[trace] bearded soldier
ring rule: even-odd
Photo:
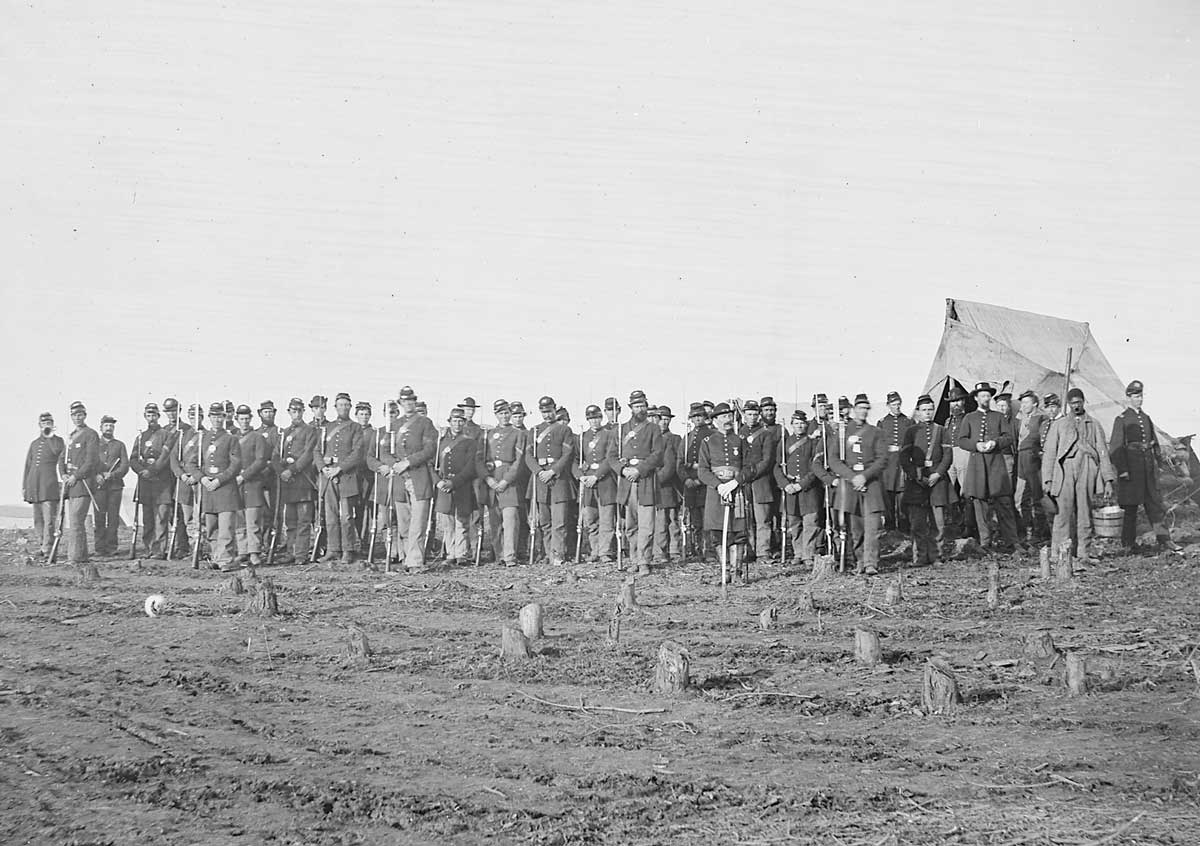
[[[900,454],[900,465],[907,481],[902,501],[907,511],[913,550],[912,558],[915,565],[941,565],[941,546],[946,542],[946,506],[957,499],[949,480],[948,473],[953,457],[948,430],[933,421],[935,406],[930,395],[918,397],[913,424],[905,430]],[[937,529],[936,540],[929,524],[931,514]]]
[[[33,505],[35,530],[40,546],[40,556],[44,559],[48,556],[55,537],[62,492],[58,476],[59,466],[65,451],[63,439],[54,433],[54,423],[52,415],[47,411],[39,416],[40,435],[31,443],[27,452],[23,477],[23,500]]]
[[[813,463],[819,443],[808,435],[807,414],[796,408],[791,418],[791,433],[785,433],[782,445],[783,459],[775,463],[774,476],[783,496],[782,507],[786,531],[791,541],[794,565],[810,571],[815,561],[817,541],[821,530],[819,517],[823,509],[823,487],[819,478],[813,470]],[[781,559],[785,551],[781,542]]]
[[[275,459],[279,452],[281,429],[275,424],[276,410],[272,400],[263,400],[258,410],[260,425],[255,431],[264,439],[268,461],[261,478],[266,508],[264,515],[264,523],[273,543],[277,545],[279,540],[273,533],[279,526],[278,480],[275,469]],[[264,553],[270,552],[264,548]]]
[[[166,544],[169,540],[167,531],[162,534],[164,557],[186,557],[190,550],[188,527],[192,519],[194,496],[192,487],[182,482],[182,462],[181,449],[190,434],[203,418],[203,410],[194,404],[189,408],[191,423],[180,419],[178,399],[168,397],[163,402],[162,409],[167,421],[163,428],[167,440],[165,446],[169,464],[171,478],[161,477],[164,481],[168,481],[171,494],[171,501],[169,522],[174,531],[174,548],[166,550]]]
[[[210,430],[195,433],[196,450],[185,449],[185,466],[187,474],[199,487],[198,495],[213,566],[222,570],[236,570],[236,518],[242,507],[242,496],[236,481],[242,467],[238,438],[230,434],[225,424],[225,403],[212,403],[209,408]]]
[[[900,518],[903,512],[897,505],[905,488],[905,475],[901,469],[899,455],[906,430],[912,425],[912,421],[901,412],[902,400],[901,395],[895,391],[890,391],[887,396],[888,413],[881,418],[876,425],[882,434],[887,447],[888,459],[882,480],[885,509],[885,529],[899,529]]]
[[[769,484],[762,481],[765,474],[769,474],[771,445],[766,443],[767,438],[761,419],[761,410],[757,401],[752,399],[746,401],[742,407],[743,421],[739,434],[745,442],[747,467],[752,472],[746,487],[742,492],[750,509],[750,515],[753,519],[752,528],[748,532],[748,547],[745,553],[745,561],[754,562],[760,553],[766,560],[769,555],[770,526],[758,518],[764,512],[758,499],[765,483],[770,494]]]
[[[746,443],[735,430],[733,409],[726,403],[720,403],[714,407],[712,416],[716,424],[714,431],[705,438],[699,449],[697,475],[707,490],[704,518],[704,529],[712,534],[714,546],[719,550],[723,561],[732,565],[730,576],[739,580],[744,584],[749,582],[748,565],[743,561],[746,543],[747,505],[742,491],[755,472],[748,464]]]
[[[570,507],[575,498],[575,488],[571,468],[573,462],[572,435],[569,426],[556,420],[557,405],[551,397],[543,396],[539,401],[539,410],[544,420],[530,433],[524,458],[530,473],[529,500],[537,506],[536,518],[544,549],[554,565],[562,565],[567,559],[567,523]],[[536,538],[531,538],[530,552],[532,556]]]
[[[490,518],[493,550],[497,561],[502,565],[511,567],[517,564],[521,493],[519,489],[520,469],[523,465],[523,437],[511,424],[511,412],[509,403],[499,398],[492,407],[498,425],[489,431],[485,443],[484,467],[488,475],[485,481],[489,491]]]
[[[66,441],[64,454],[60,462],[60,471],[63,475],[67,501],[65,527],[68,540],[68,556],[71,563],[79,564],[88,562],[88,548],[86,534],[86,516],[94,500],[92,484],[95,475],[101,471],[99,435],[86,425],[87,412],[83,402],[75,401],[70,407],[70,415],[75,428]]]
[[[648,415],[651,421],[661,429],[664,441],[663,462],[656,472],[658,491],[658,502],[656,506],[654,536],[654,564],[664,566],[670,562],[679,560],[683,553],[680,533],[679,518],[683,485],[680,473],[683,448],[682,438],[669,430],[673,414],[669,406],[664,405],[650,409]]]
[[[327,551],[321,562],[331,564],[338,562],[344,565],[352,564],[358,544],[353,512],[355,500],[359,493],[358,470],[363,463],[362,430],[358,423],[350,419],[351,399],[348,393],[342,392],[335,399],[336,419],[325,424],[323,433],[313,457],[321,475],[319,482],[328,542]]]
[[[283,509],[283,521],[286,538],[284,555],[275,557],[276,564],[307,564],[311,545],[311,532],[316,494],[316,484],[313,460],[315,442],[318,436],[317,430],[304,421],[304,401],[294,396],[289,402],[287,409],[290,420],[288,427],[280,432],[280,445],[272,461],[280,483],[280,504]]]
[[[685,559],[692,554],[703,556],[707,547],[703,523],[707,488],[698,478],[698,457],[701,444],[713,430],[703,403],[695,402],[689,406],[688,420],[690,429],[684,437],[679,473],[683,486],[683,508],[685,512],[683,518],[689,530],[689,544],[694,548],[681,550]]]
[[[888,454],[882,432],[867,422],[871,405],[866,393],[858,393],[855,398],[850,417],[836,437],[826,439],[828,454],[824,462],[813,465],[819,474],[828,473],[830,483],[835,489],[835,509],[843,514],[843,522],[849,526],[856,572],[868,575],[877,575],[880,537],[883,526],[884,500],[882,476],[887,464]],[[829,471],[821,470],[826,465]]]
[[[483,510],[486,506],[487,499],[486,472],[477,475],[473,482],[476,505],[476,509],[470,516],[467,527],[467,545],[469,550],[476,550],[478,541],[478,533],[483,530]],[[473,397],[467,396],[456,406],[463,410],[465,421],[462,434],[477,441],[477,452],[481,459],[485,451],[485,430],[473,419],[479,406]]]
[[[1147,519],[1154,531],[1160,548],[1178,552],[1180,548],[1172,539],[1163,521],[1165,511],[1157,479],[1157,459],[1160,447],[1156,429],[1149,415],[1143,411],[1144,387],[1141,381],[1135,380],[1126,387],[1126,395],[1129,405],[1115,420],[1108,448],[1112,463],[1117,473],[1118,503],[1125,508],[1121,542],[1129,550],[1136,546],[1138,508],[1144,509]]]
[[[1005,456],[1010,453],[1013,437],[1007,418],[990,408],[991,398],[995,392],[990,383],[982,382],[975,386],[974,395],[978,408],[965,416],[960,426],[957,446],[970,454],[962,482],[962,495],[971,500],[980,536],[980,545],[986,549],[991,546],[991,531],[988,521],[988,505],[996,510],[1003,543],[1011,548],[1019,547],[1012,497],[1012,484],[1006,468]]]
[[[591,562],[610,566],[613,562],[613,545],[615,540],[617,481],[615,462],[617,451],[617,436],[613,430],[603,426],[600,406],[588,405],[585,414],[589,428],[580,439],[581,460],[574,465],[574,472],[583,490],[582,503],[583,530],[588,540]]]
[[[618,484],[618,504],[625,507],[625,538],[630,554],[630,570],[636,570],[639,575],[649,575],[652,560],[655,512],[658,502],[658,490],[656,472],[663,463],[664,442],[660,428],[648,421],[648,404],[644,391],[632,391],[629,400],[631,419],[622,432],[618,446],[617,466],[621,469]]]
[[[474,481],[482,469],[477,440],[465,434],[466,417],[461,406],[451,410],[448,420],[448,433],[443,437],[437,463],[437,501],[436,506],[445,547],[447,564],[454,565],[468,562],[467,528],[468,522],[476,511]]]
[[[433,497],[435,493],[433,467],[438,455],[438,433],[433,423],[417,411],[418,396],[410,386],[404,386],[399,393],[398,404],[404,415],[389,421],[388,431],[380,430],[380,437],[386,436],[387,444],[381,443],[378,458],[368,460],[371,469],[380,474],[380,484],[389,487],[398,540],[393,554],[409,573],[421,570],[425,563],[425,546]]]
[[[120,522],[120,508],[125,477],[130,467],[126,445],[114,437],[116,419],[108,414],[101,418],[100,437],[100,470],[93,480],[95,503],[93,516],[94,522],[94,542],[97,555],[103,557],[116,555],[118,546],[118,529]]]
[[[238,554],[237,563],[258,566],[262,564],[263,536],[267,511],[267,501],[264,481],[271,457],[269,440],[252,428],[252,411],[249,405],[239,405],[236,410],[237,436],[241,466],[235,480],[240,490],[242,507],[235,515],[236,546]]]

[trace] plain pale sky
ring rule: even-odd
[[[5,258],[0,386],[10,411],[1,422],[0,501],[17,502],[21,465],[40,410],[51,409],[65,432],[72,399],[119,418],[118,437],[132,439],[148,399],[261,401],[345,390],[376,405],[411,383],[438,417],[467,393],[489,406],[498,395],[533,405],[544,392],[569,405],[578,425],[584,403],[637,388],[680,411],[690,399],[773,394],[780,399],[868,391],[880,406],[889,388],[915,399],[936,350],[948,296],[1086,320],[1121,378],[1147,381],[1147,410],[1174,435],[1200,429],[1200,397],[1192,367],[1200,238],[1200,8],[1193,2],[869,2],[723,3],[243,2],[219,7],[167,0],[89,4],[63,1],[6,5],[0,39],[0,254]]]

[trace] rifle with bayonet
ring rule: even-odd
[[[323,471],[326,456],[325,455],[327,430],[325,421],[321,421],[320,447],[321,465],[317,472],[316,487],[318,496],[315,506],[313,529],[313,539],[310,560],[314,562],[320,557],[322,543],[327,541],[326,535],[327,529],[324,507],[325,493],[322,480],[328,483],[328,478]]]
[[[438,436],[434,467],[434,479],[431,480],[433,488],[431,493],[429,518],[427,522],[427,529],[424,554],[427,561],[432,555],[432,550],[436,540],[436,517],[439,492],[437,484],[445,475],[445,457],[442,452],[443,439],[448,436],[448,428],[444,431],[438,429]],[[444,557],[446,547],[445,538],[443,538],[442,551]],[[453,514],[453,506],[451,506],[451,514]]]

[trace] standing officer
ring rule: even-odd
[[[529,501],[537,504],[535,518],[540,529],[542,545],[552,564],[561,565],[567,560],[567,524],[570,506],[575,497],[575,488],[571,467],[573,463],[572,436],[569,426],[556,420],[557,405],[551,397],[543,396],[539,401],[539,411],[544,419],[530,434],[524,458],[530,472]],[[532,558],[537,538],[530,538],[530,558]]]
[[[704,529],[704,512],[707,488],[698,478],[698,457],[701,444],[713,430],[703,403],[693,402],[689,406],[688,419],[690,429],[684,437],[683,450],[681,454],[680,475],[683,485],[683,506],[685,513],[683,517],[689,529],[689,542],[692,548],[683,550],[682,554],[685,559],[692,555],[704,556],[709,547]]]
[[[87,411],[83,403],[76,400],[70,407],[70,415],[75,428],[66,441],[65,452],[60,464],[60,470],[64,478],[67,499],[65,528],[67,533],[69,562],[79,564],[88,562],[88,548],[86,534],[86,516],[94,500],[91,483],[96,473],[101,472],[99,435],[86,424]]]
[[[269,440],[252,428],[252,411],[249,405],[241,405],[236,408],[237,435],[241,466],[235,478],[241,494],[242,507],[235,515],[235,526],[238,564],[262,565],[263,535],[268,511],[265,482],[271,457]]]
[[[613,546],[615,538],[617,481],[615,466],[617,437],[614,431],[603,426],[601,409],[596,405],[588,405],[585,412],[588,429],[580,438],[581,461],[574,465],[574,471],[583,491],[582,502],[583,530],[587,537],[591,563],[613,564]]]
[[[471,555],[477,547],[479,532],[483,530],[483,513],[487,500],[486,473],[479,473],[473,482],[476,509],[470,516],[467,526],[467,545]],[[485,430],[473,419],[479,406],[473,397],[467,396],[456,406],[463,410],[465,420],[463,435],[477,441],[478,455],[482,457],[485,450]]]
[[[272,400],[263,400],[258,410],[260,425],[255,431],[264,439],[267,449],[268,463],[262,474],[263,493],[267,504],[264,519],[265,529],[273,544],[278,544],[279,538],[274,535],[279,526],[279,518],[281,514],[279,510],[278,491],[279,486],[274,464],[279,451],[281,429],[275,423],[276,409]],[[264,554],[270,550],[264,549]]]
[[[94,542],[96,553],[100,557],[116,556],[118,547],[118,530],[120,523],[120,509],[124,484],[123,480],[130,466],[126,445],[114,437],[116,418],[106,415],[101,418],[100,435],[100,470],[93,479],[95,502],[93,515],[94,523]]]
[[[276,564],[307,564],[310,551],[316,487],[314,464],[314,446],[318,437],[317,430],[304,421],[304,402],[295,396],[289,402],[287,409],[291,423],[280,434],[280,445],[273,458],[274,468],[280,483],[280,504],[283,509],[283,517],[286,539],[284,555],[275,557]]]
[[[989,383],[982,382],[975,386],[974,395],[978,408],[964,417],[959,429],[957,446],[969,454],[965,474],[962,478],[962,496],[971,500],[980,536],[980,545],[987,550],[991,545],[991,530],[988,520],[988,505],[996,510],[1003,543],[1011,548],[1019,547],[1012,497],[1012,484],[1006,468],[1005,456],[1010,453],[1013,437],[1007,418],[989,407],[995,391]]]
[[[758,522],[759,512],[765,509],[767,532],[772,554],[777,547],[782,558],[782,522],[779,523],[780,532],[776,532],[775,527],[781,516],[781,493],[775,479],[774,468],[781,459],[781,446],[785,432],[783,424],[777,422],[777,405],[773,397],[764,395],[759,402],[763,427],[762,457],[766,462],[765,473],[753,483],[755,504],[756,526],[763,524]],[[767,499],[768,493],[770,497],[769,505]]]
[[[425,545],[433,496],[435,492],[432,467],[438,456],[438,433],[433,423],[417,411],[417,396],[411,387],[405,386],[400,390],[398,404],[404,415],[389,423],[387,439],[374,463],[368,465],[380,472],[380,484],[390,485],[398,539],[394,552],[408,572],[416,572],[425,565]]]
[[[927,564],[940,565],[941,550],[946,541],[946,506],[956,500],[956,495],[949,481],[948,473],[953,457],[948,430],[934,421],[935,406],[932,397],[924,395],[918,398],[913,424],[905,431],[900,454],[900,463],[907,482],[902,502],[907,511],[913,550],[913,563],[917,565]],[[937,530],[936,538],[930,529],[929,520],[931,513]]]
[[[658,493],[658,502],[656,506],[654,532],[654,564],[663,566],[680,559],[682,552],[679,523],[679,512],[682,499],[682,482],[679,471],[682,460],[683,444],[680,436],[670,431],[670,425],[673,415],[671,408],[665,405],[650,409],[648,415],[652,423],[660,427],[664,441],[663,462],[656,472]]]
[[[50,412],[44,412],[39,417],[40,434],[28,447],[23,476],[23,500],[33,505],[35,532],[39,541],[40,556],[43,560],[49,555],[57,530],[58,513],[61,501],[62,490],[58,477],[58,471],[65,449],[63,439],[54,433],[54,421]]]
[[[746,584],[749,580],[748,565],[743,562],[746,543],[747,506],[743,492],[744,486],[754,474],[753,468],[749,466],[746,443],[735,430],[733,409],[726,402],[714,406],[712,414],[716,427],[701,444],[698,459],[697,476],[706,487],[707,493],[704,515],[704,529],[712,534],[714,546],[730,567],[729,576]]]
[[[190,408],[192,424],[180,419],[179,401],[172,397],[167,397],[161,406],[168,423],[163,428],[166,438],[165,447],[170,469],[170,479],[165,474],[159,478],[168,483],[171,499],[169,522],[174,528],[174,549],[166,549],[169,531],[162,534],[164,559],[178,554],[182,558],[186,558],[190,550],[190,542],[188,538],[188,528],[192,518],[194,490],[179,479],[183,474],[181,449],[193,430],[193,424],[198,426],[203,417],[202,409],[195,405]]]
[[[765,562],[769,556],[769,548],[761,543],[760,531],[763,524],[758,520],[759,512],[757,497],[761,484],[762,474],[768,467],[769,457],[764,455],[763,448],[764,444],[763,425],[761,421],[761,410],[756,400],[751,399],[746,401],[742,407],[743,424],[738,432],[746,444],[748,468],[752,472],[747,485],[742,491],[750,510],[748,516],[752,518],[752,524],[748,532],[748,547],[744,554],[746,562],[753,562],[761,552]],[[768,542],[770,529],[768,524],[766,530]]]
[[[457,407],[451,410],[448,420],[448,432],[442,440],[437,469],[437,509],[445,549],[446,563],[451,566],[469,561],[470,551],[467,542],[467,523],[476,512],[474,481],[482,466],[476,439],[465,434],[466,417],[463,408]]]
[[[209,545],[212,567],[226,571],[237,569],[235,530],[237,515],[242,509],[242,499],[236,480],[242,466],[238,439],[229,433],[225,425],[225,403],[213,402],[209,409],[210,429],[192,435],[193,446],[185,445],[184,456],[185,482],[198,485],[199,510],[203,514],[206,534]]]
[[[320,561],[331,564],[339,560],[342,565],[352,564],[358,546],[356,528],[353,515],[355,500],[359,492],[358,471],[364,460],[362,441],[362,430],[358,423],[350,419],[351,399],[348,393],[342,392],[335,397],[336,419],[325,424],[324,432],[314,457],[322,477],[319,481],[328,541],[327,551]]]
[[[369,541],[370,519],[373,510],[375,473],[370,469],[365,459],[367,452],[374,448],[377,430],[370,423],[373,409],[368,401],[359,401],[355,406],[355,418],[362,434],[363,460],[357,472],[359,493],[354,502],[353,518],[359,543],[359,552],[365,555]]]
[[[901,496],[905,489],[905,476],[901,469],[899,455],[906,431],[912,424],[910,418],[901,412],[902,400],[901,395],[895,391],[887,393],[887,403],[888,413],[881,418],[876,425],[882,434],[887,447],[887,464],[885,468],[882,481],[885,509],[885,530],[900,530],[900,521],[903,511],[899,506]]]
[[[857,573],[876,575],[885,504],[882,477],[888,458],[887,446],[880,430],[867,422],[871,405],[866,393],[858,393],[855,398],[850,417],[842,431],[843,442],[835,443],[839,438],[827,439],[827,448],[830,452],[826,460],[835,490],[835,508],[842,513],[844,523],[850,527],[853,554]]]
[[[1108,447],[1112,464],[1117,472],[1118,486],[1118,503],[1124,507],[1124,521],[1122,531],[1122,543],[1128,549],[1135,549],[1138,507],[1144,508],[1147,520],[1155,532],[1159,548],[1178,552],[1181,548],[1171,539],[1169,531],[1163,522],[1165,510],[1158,484],[1156,461],[1161,447],[1153,421],[1143,410],[1144,388],[1142,381],[1134,380],[1125,388],[1129,406],[1116,418]]]
[[[1041,467],[1043,452],[1044,437],[1048,429],[1048,422],[1038,408],[1038,396],[1033,390],[1026,390],[1019,396],[1020,410],[1015,440],[1017,447],[1016,471],[1017,477],[1014,500],[1021,516],[1019,534],[1021,539],[1039,542],[1046,537],[1046,516],[1041,505],[1042,493]]]
[[[649,575],[653,551],[655,512],[658,502],[657,470],[662,466],[664,445],[661,429],[648,420],[648,404],[644,391],[636,390],[630,394],[629,402],[631,419],[622,432],[618,447],[617,464],[621,473],[618,483],[618,504],[625,507],[625,537],[630,554],[630,571],[635,569],[639,575]]]
[[[791,418],[791,433],[784,433],[782,444],[782,460],[776,462],[774,469],[775,479],[783,495],[782,510],[786,531],[792,543],[793,564],[810,571],[815,561],[817,540],[821,530],[819,518],[824,506],[823,487],[819,478],[812,468],[818,442],[809,436],[807,416],[804,411],[796,408]],[[781,561],[785,554],[785,542],[781,540]]]
[[[504,566],[516,566],[522,496],[519,486],[523,461],[523,435],[511,425],[511,407],[504,399],[497,399],[493,406],[498,425],[489,431],[485,443],[484,466],[488,474],[485,482],[490,492],[489,508],[493,550],[497,561]]]

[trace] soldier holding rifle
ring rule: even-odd
[[[286,538],[285,555],[275,557],[275,564],[307,564],[310,550],[316,487],[314,464],[314,445],[319,436],[317,430],[304,421],[304,402],[299,398],[291,398],[287,410],[291,421],[289,426],[280,432],[280,447],[274,454],[274,468],[279,480],[280,497]]]
[[[75,428],[67,439],[65,451],[60,461],[60,471],[64,478],[66,511],[65,516],[65,529],[68,540],[68,557],[70,562],[76,564],[86,563],[89,558],[85,524],[88,511],[95,503],[92,483],[96,474],[102,471],[99,437],[96,431],[86,425],[87,410],[83,403],[76,400],[70,407],[70,415]]]
[[[109,415],[101,417],[99,448],[101,469],[92,480],[95,503],[93,515],[94,523],[94,542],[96,554],[102,557],[115,556],[117,552],[121,502],[125,476],[130,466],[126,445],[114,437],[116,419]]]
[[[54,433],[54,419],[48,411],[39,416],[39,435],[28,447],[22,480],[23,500],[32,505],[34,510],[34,528],[38,539],[40,557],[47,558],[55,538],[62,493],[62,488],[57,471],[66,448],[63,439]]]
[[[774,470],[775,479],[783,495],[782,509],[786,517],[786,525],[793,549],[793,564],[805,570],[811,570],[815,560],[817,544],[821,529],[820,520],[824,499],[824,489],[819,478],[813,469],[814,458],[820,460],[817,450],[821,444],[809,436],[807,415],[797,408],[790,419],[791,431],[784,434],[782,445],[782,459],[776,463]]]
[[[166,538],[165,557],[181,556],[186,557],[189,553],[188,526],[192,521],[194,502],[194,488],[180,480],[183,474],[181,450],[193,431],[200,428],[204,411],[194,403],[189,409],[190,423],[180,419],[178,399],[167,397],[163,404],[163,412],[168,422],[163,428],[168,438],[167,453],[173,479],[171,483],[172,501],[170,524],[170,537]]]
[[[342,392],[335,397],[336,419],[324,424],[324,437],[315,447],[314,460],[319,469],[322,515],[327,535],[327,552],[321,559],[322,563],[352,565],[358,544],[353,512],[355,500],[359,492],[358,470],[364,461],[361,427],[350,418],[351,399],[348,393]]]
[[[390,497],[396,522],[398,542],[393,553],[409,572],[417,571],[424,567],[426,534],[435,491],[432,466],[438,455],[438,433],[432,422],[416,410],[417,396],[411,387],[405,386],[400,391],[396,414],[393,418],[390,406],[387,430],[379,430],[378,454],[373,450],[367,452],[368,467],[379,474],[380,482],[385,488],[385,500]]]
[[[648,420],[648,403],[644,391],[636,390],[630,394],[629,401],[631,420],[624,426],[618,446],[617,464],[620,469],[617,498],[618,506],[625,506],[625,538],[629,552],[629,567],[640,575],[649,575],[653,552],[655,514],[659,499],[656,471],[662,466],[665,444],[661,429]]]
[[[702,443],[713,430],[704,403],[694,402],[689,407],[688,420],[690,431],[685,435],[680,465],[680,475],[683,486],[683,518],[688,530],[688,542],[692,549],[685,549],[682,554],[686,558],[691,555],[703,556],[708,547],[703,526],[707,487],[697,477],[699,449]]]
[[[656,472],[658,488],[658,502],[656,506],[654,533],[654,565],[665,566],[672,561],[678,561],[683,554],[680,529],[680,510],[683,484],[679,471],[682,460],[683,445],[681,436],[669,431],[673,414],[671,408],[664,405],[649,409],[649,419],[660,427],[664,442],[663,462]]]
[[[437,465],[437,498],[436,507],[445,548],[446,564],[453,565],[467,563],[471,549],[468,545],[468,523],[477,508],[474,490],[475,478],[483,470],[477,440],[465,434],[466,418],[462,408],[458,407],[451,410],[448,420],[448,432],[442,439]]]
[[[241,493],[242,507],[236,514],[235,528],[238,557],[237,563],[243,565],[260,566],[262,562],[263,539],[268,511],[266,479],[270,478],[271,441],[262,433],[252,428],[252,409],[247,405],[239,405],[236,410],[237,435],[241,461],[241,467],[235,479]]]
[[[580,438],[581,461],[574,467],[582,494],[581,503],[583,530],[587,537],[591,562],[611,566],[613,562],[613,547],[616,529],[616,506],[617,484],[616,478],[617,436],[613,430],[603,426],[601,410],[598,405],[589,405],[585,412],[588,428]]]
[[[707,488],[703,527],[713,535],[714,545],[720,552],[722,567],[722,587],[729,576],[734,576],[744,583],[748,581],[748,569],[743,560],[747,538],[747,511],[743,488],[755,472],[748,462],[747,445],[734,428],[734,412],[728,403],[720,403],[713,408],[715,430],[706,437],[699,447],[697,477]]]
[[[568,558],[567,540],[570,506],[575,497],[575,482],[571,472],[573,461],[573,435],[568,425],[557,420],[557,405],[551,397],[543,396],[538,402],[543,421],[530,432],[524,459],[530,473],[529,492],[531,502],[536,503],[536,520],[541,536],[542,545],[552,564],[561,566]],[[531,536],[530,543],[531,559],[539,538]]]
[[[835,489],[835,507],[852,534],[852,552],[857,565],[856,572],[872,575],[877,573],[884,507],[882,476],[887,463],[888,454],[882,433],[867,422],[871,403],[864,392],[856,396],[849,419],[841,428],[836,443],[827,442],[828,455],[822,465],[827,465],[832,478],[828,480]]]

